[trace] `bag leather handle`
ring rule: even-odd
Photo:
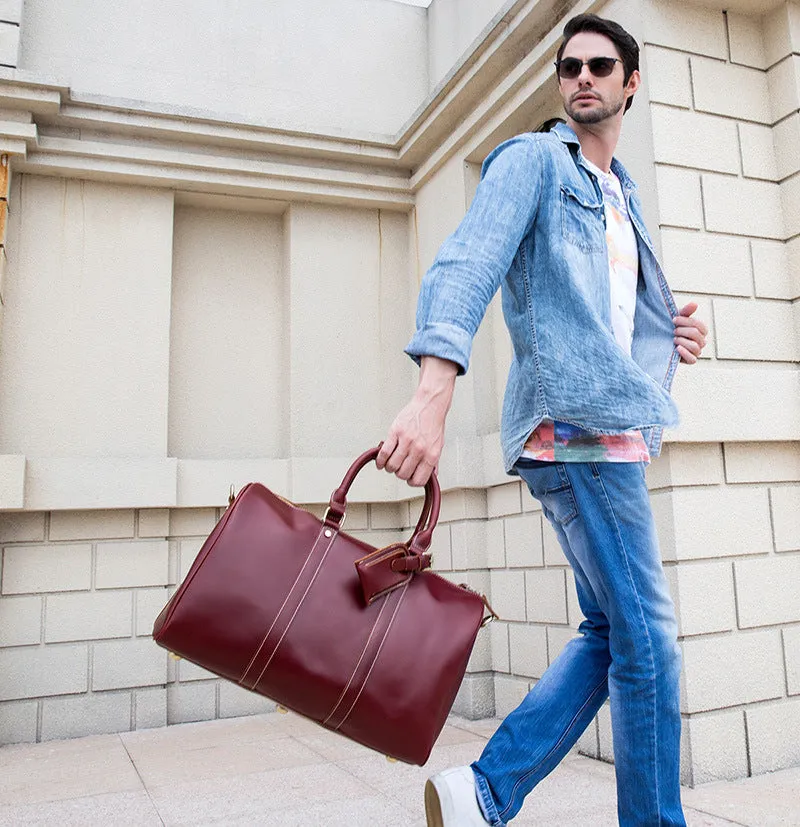
[[[437,477],[434,470],[425,486],[425,499],[419,520],[408,543],[408,550],[416,554],[422,554],[430,547],[433,531],[437,523],[440,511],[441,495]],[[367,450],[354,461],[346,473],[339,487],[332,493],[324,519],[324,522],[334,528],[338,529],[346,513],[347,494],[358,473],[370,462],[376,459],[381,447],[380,443],[377,447]]]

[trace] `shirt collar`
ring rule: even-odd
[[[585,162],[586,160],[581,151],[579,139],[573,130],[565,122],[558,122],[550,131],[554,134],[565,144],[571,144],[576,145],[579,162]],[[619,179],[624,190],[636,190],[637,186],[620,161],[615,156],[611,162],[611,169]]]

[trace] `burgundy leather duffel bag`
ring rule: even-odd
[[[428,550],[439,513],[440,491],[434,474],[426,486],[423,512],[409,541],[377,549],[343,532],[347,493],[357,473],[378,455],[377,447],[358,457],[333,493],[323,521],[254,482],[241,489],[203,545],[186,578],[155,621],[153,639],[164,648],[246,688],[375,750],[409,763],[424,765],[444,724],[462,680],[478,629],[495,614],[484,617],[485,598],[430,571]]]

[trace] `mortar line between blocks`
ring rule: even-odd
[[[733,591],[734,607],[736,626],[737,630],[741,630],[741,620],[739,603],[737,575],[737,568],[734,561],[730,561],[733,586]]]
[[[773,485],[768,485],[767,493],[768,507],[772,548],[772,554],[778,554],[775,527],[773,500]]]
[[[746,711],[746,707],[741,709],[744,727],[745,741],[745,746],[747,766],[747,778],[752,777],[752,768],[749,731],[748,722]]]
[[[722,13],[724,18],[724,28],[726,44],[727,57],[726,62],[733,63],[731,47],[730,24],[729,16],[727,10],[723,9]]]

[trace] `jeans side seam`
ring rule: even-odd
[[[652,728],[653,742],[653,768],[655,773],[654,786],[656,804],[658,816],[658,824],[661,825],[661,809],[659,789],[659,774],[657,757],[658,753],[658,730],[656,717],[658,706],[658,690],[652,640],[646,623],[639,593],[634,584],[627,552],[621,533],[616,515],[605,485],[600,475],[598,475],[598,481],[613,521],[618,540],[625,564],[625,569],[636,603],[647,642],[653,681],[654,698]]]
[[[561,736],[542,759],[532,768],[521,776],[515,783],[509,796],[509,802],[503,810],[498,812],[498,817],[502,819],[512,806],[516,792],[521,784],[525,782],[530,776],[540,769],[559,747],[562,743],[583,712],[595,696],[602,688],[606,681],[605,675],[600,682],[589,695],[583,704],[573,717],[565,728]]]
[[[475,778],[476,787],[481,799],[481,809],[486,811],[486,815],[490,818],[492,827],[505,827],[505,822],[501,819],[485,778],[477,773],[473,770],[473,774]]]

